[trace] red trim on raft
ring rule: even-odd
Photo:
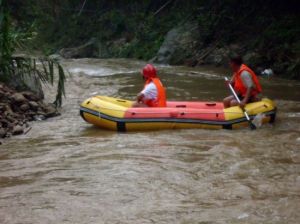
[[[201,102],[180,102],[167,102],[167,107],[155,108],[129,108],[126,112],[124,118],[169,118],[190,119],[208,120],[213,121],[224,121],[225,117],[223,109],[224,109],[223,103]]]

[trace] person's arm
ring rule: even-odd
[[[251,74],[249,72],[245,71],[243,71],[241,75],[241,78],[244,85],[247,89],[244,99],[241,101],[240,105],[242,108],[246,105],[249,100],[251,96],[251,92],[253,88],[254,85]]]
[[[145,100],[149,100],[154,99],[157,97],[157,91],[156,86],[152,83],[149,84],[145,87],[147,88],[142,89],[144,90],[140,92],[137,97],[137,102],[140,103],[144,103]]]
[[[229,84],[233,86],[234,86],[234,76],[231,77],[233,78],[229,79],[231,80],[225,81],[226,86],[229,86]]]
[[[137,96],[136,100],[138,103],[142,103],[144,98],[145,97],[143,93],[139,93]]]
[[[248,87],[247,90],[246,94],[243,100],[241,101],[240,106],[240,107],[244,108],[247,103],[248,102],[251,95],[252,87]]]

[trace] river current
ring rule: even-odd
[[[199,223],[203,224],[222,223],[300,223],[300,82],[271,78],[262,79],[265,95],[276,101],[278,108],[278,115],[275,125],[266,125],[254,132],[248,129],[234,130],[170,130],[154,132],[119,133],[99,129],[84,122],[79,115],[79,104],[88,97],[97,94],[132,99],[143,86],[140,70],[145,63],[141,61],[118,59],[78,59],[63,61],[63,65],[70,73],[66,86],[66,96],[60,116],[43,121],[32,122],[32,129],[28,134],[8,139],[0,146],[0,223],[9,224],[53,223],[57,224],[72,223],[117,223]],[[160,75],[167,88],[168,98],[172,100],[194,100],[219,101],[229,93],[224,84],[224,75],[229,71],[210,67],[193,68],[166,66],[158,66]],[[46,100],[52,100],[55,93],[54,89],[46,88]]]

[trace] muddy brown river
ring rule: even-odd
[[[145,62],[120,59],[82,59],[62,61],[71,74],[66,85],[67,97],[62,107],[61,116],[47,120],[32,123],[32,129],[28,134],[8,139],[0,146],[0,224],[46,224],[131,223],[135,224],[160,223],[202,224],[223,223],[264,223],[269,224],[300,223],[300,82],[271,78],[262,80],[265,95],[275,100],[278,106],[278,116],[275,125],[266,125],[256,131],[247,129],[237,130],[169,130],[156,132],[118,133],[98,129],[84,122],[79,115],[79,105],[84,99],[96,94],[127,98],[132,99],[143,86],[139,71]],[[195,68],[159,66],[160,74],[166,86],[169,99],[176,100],[203,100],[218,101],[229,93],[223,82],[223,75],[229,71],[207,67]],[[53,99],[54,89],[46,89],[48,101]]]

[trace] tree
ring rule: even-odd
[[[24,80],[26,76],[30,76],[35,79],[39,80],[44,83],[54,85],[55,75],[55,67],[58,71],[57,90],[57,94],[54,103],[57,106],[61,106],[62,102],[62,98],[65,94],[64,81],[65,83],[65,74],[63,69],[59,62],[55,60],[50,59],[46,57],[40,58],[34,58],[23,56],[15,56],[12,54],[16,51],[17,47],[20,47],[22,42],[28,38],[32,34],[25,33],[21,33],[15,30],[14,29],[10,21],[9,11],[8,8],[7,1],[0,0],[0,81],[8,83],[12,79]],[[41,62],[43,66],[37,66],[37,61]]]

